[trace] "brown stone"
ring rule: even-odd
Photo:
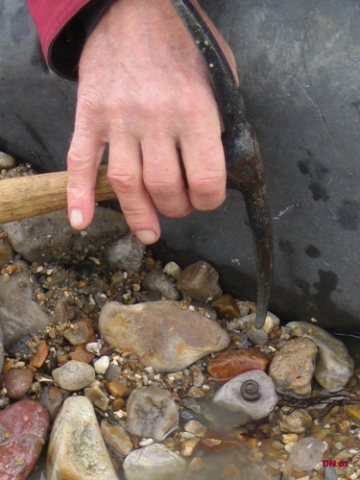
[[[3,377],[2,382],[3,387],[7,390],[7,396],[12,399],[16,399],[20,398],[26,394],[30,390],[33,379],[33,373],[29,369],[25,368],[13,368],[6,373]]]
[[[44,363],[46,359],[49,352],[49,349],[47,344],[45,340],[43,338],[36,347],[36,350],[30,360],[30,365],[36,368],[40,368]]]
[[[219,276],[215,269],[208,263],[204,261],[200,261],[186,267],[180,274],[177,282],[177,286],[184,295],[190,297],[195,300],[206,301],[210,301],[218,297],[222,294],[222,291],[218,284],[218,280]]]
[[[229,294],[225,294],[213,301],[211,305],[217,312],[219,316],[228,320],[240,317],[240,310],[234,298]]]
[[[235,448],[239,448],[241,444],[238,440],[231,438],[225,436],[217,432],[209,432],[201,439],[199,444],[201,445],[203,449],[209,452],[218,452]]]
[[[86,350],[86,346],[87,345],[84,344],[80,345],[76,345],[74,349],[74,352],[72,356],[72,360],[81,361],[85,363],[90,363],[93,359],[96,356]]]
[[[242,373],[253,370],[260,370],[265,371],[267,366],[270,362],[270,358],[255,348],[250,348],[248,349],[229,351],[221,353],[210,361],[207,366],[207,370],[212,377],[217,380],[226,381]]]

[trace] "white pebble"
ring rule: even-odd
[[[110,357],[105,355],[105,356],[100,357],[94,364],[94,366],[96,373],[100,375],[104,375],[106,372],[110,364]]]
[[[154,443],[154,440],[151,438],[146,438],[148,439],[143,439],[139,442],[139,446],[144,447],[148,445],[150,445]]]

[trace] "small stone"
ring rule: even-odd
[[[84,394],[91,402],[94,405],[98,408],[103,411],[107,411],[106,410],[109,404],[109,398],[104,392],[101,388],[99,383],[94,383],[89,387],[84,389]]]
[[[14,157],[4,152],[0,152],[0,170],[9,170],[15,167],[16,166],[16,162]]]
[[[191,371],[193,376],[193,385],[196,387],[200,387],[204,384],[205,378],[203,373],[202,372],[201,368],[197,365],[192,365],[190,368]]]
[[[130,232],[118,240],[105,246],[104,251],[104,256],[107,263],[112,267],[125,270],[130,270],[136,273],[140,271],[143,261],[145,250],[145,246]]]
[[[55,422],[54,421],[56,417],[59,412],[64,400],[64,396],[59,388],[52,385],[46,387],[42,390],[39,402],[45,406],[49,413],[51,422]]]
[[[116,398],[120,398],[127,397],[130,395],[131,391],[125,384],[120,381],[116,380],[114,380],[106,384],[106,387],[109,393]]]
[[[276,352],[270,366],[269,373],[275,384],[277,391],[282,394],[297,397],[308,397],[311,392],[311,384],[315,369],[315,363],[317,352],[317,348],[314,342],[306,338],[296,338],[290,340],[284,344],[282,348]]]
[[[147,291],[156,291],[166,298],[170,300],[177,300],[181,299],[181,294],[174,282],[171,278],[162,271],[153,270],[148,272],[144,278],[141,283],[142,288]]]
[[[254,420],[264,418],[273,411],[278,401],[278,397],[275,391],[274,385],[270,377],[260,370],[255,370],[241,374],[229,381],[216,392],[212,400],[215,404],[231,411],[244,413]]]
[[[269,340],[269,336],[268,335],[263,328],[259,329],[258,329],[254,326],[246,330],[246,334],[250,340],[254,345],[258,345],[260,346],[265,345],[267,344]]]
[[[106,443],[110,449],[121,456],[125,456],[129,454],[133,449],[133,445],[131,441],[130,437],[124,428],[118,423],[113,423],[107,418],[102,420],[100,426],[103,437]]]
[[[49,444],[47,458],[47,480],[118,480],[98,425],[92,404],[85,396],[73,396],[65,400],[64,404],[54,423]]]
[[[101,357],[94,363],[94,368],[96,373],[100,375],[105,375],[108,368],[110,364],[110,357],[106,355],[105,355]]]
[[[177,282],[177,286],[184,296],[190,297],[193,299],[203,301],[211,301],[222,295],[222,291],[218,283],[219,276],[215,269],[208,263],[204,261],[200,261],[190,265],[183,270],[180,275]]]
[[[47,411],[41,403],[31,400],[23,400],[10,405],[0,412],[0,478],[3,480],[26,480],[33,469],[45,443],[49,426],[49,416]]]
[[[323,459],[323,455],[329,447],[325,441],[318,440],[312,437],[307,437],[302,439],[295,443],[293,447],[287,462],[290,467],[297,471],[310,470],[314,469],[317,464]]]
[[[191,433],[197,437],[204,437],[207,432],[207,427],[202,424],[198,421],[196,420],[189,420],[184,426],[184,430],[187,432]]]
[[[166,390],[153,386],[148,387],[143,387],[132,391],[127,402],[127,411],[128,431],[141,437],[153,438],[157,441],[163,441],[170,433],[178,428],[179,418],[178,408],[175,403],[170,393]]]
[[[125,475],[127,480],[183,480],[185,476],[186,462],[181,456],[161,444],[156,443],[133,451],[125,458],[123,465]]]
[[[353,404],[355,405],[350,405],[345,408],[345,410],[348,416],[353,419],[359,421],[360,421],[360,405],[359,405]]]
[[[200,440],[200,444],[205,451],[211,452],[215,452],[226,451],[235,448],[237,449],[241,446],[238,440],[224,436],[224,435],[214,431],[210,431]]]
[[[220,317],[230,320],[240,317],[240,310],[238,305],[234,298],[229,294],[225,294],[213,301],[211,305],[218,313]]]
[[[42,367],[47,357],[49,352],[49,348],[46,342],[46,340],[42,339],[38,344],[36,347],[35,352],[32,356],[29,362],[31,366],[36,368],[38,369]]]
[[[180,446],[180,451],[183,457],[188,457],[192,456],[196,448],[200,441],[200,438],[192,438],[182,442]]]
[[[164,266],[163,271],[165,273],[176,280],[178,279],[181,273],[181,268],[176,262],[172,261],[170,262],[169,262]]]
[[[143,365],[153,367],[156,371],[169,372],[176,372],[182,370],[209,353],[215,352],[226,348],[230,341],[228,334],[215,321],[209,320],[196,312],[181,309],[178,303],[173,301],[159,301],[141,304],[125,305],[115,302],[108,302],[102,310],[99,319],[99,327],[102,337],[115,348],[122,350],[126,349],[136,354]]]
[[[309,429],[312,425],[313,421],[311,416],[306,410],[298,409],[294,410],[292,409],[288,412],[282,409],[279,415],[279,427],[282,432],[295,433],[297,434],[302,433]]]
[[[20,398],[26,394],[30,390],[33,379],[33,373],[29,369],[25,368],[13,368],[6,373],[3,377],[2,382],[2,386],[6,389],[8,397],[12,399],[16,399]]]
[[[73,360],[71,360],[60,367],[52,371],[52,375],[55,381],[59,386],[65,390],[71,391],[75,391],[80,390],[90,385],[95,379],[95,372],[93,368],[89,365],[85,363]]]
[[[75,322],[68,328],[64,331],[63,336],[73,345],[79,345],[84,343],[90,340],[94,333],[93,325],[90,319],[86,318],[79,320]]]
[[[85,344],[80,344],[82,345],[76,345],[74,349],[74,351],[72,355],[72,360],[87,363],[89,364],[93,359],[95,355],[87,350]]]
[[[333,336],[318,326],[304,322],[291,322],[286,325],[291,328],[292,336],[307,337],[313,341],[319,349],[316,365],[315,376],[316,381],[324,388],[331,392],[336,392],[340,390],[346,385],[352,374],[354,369],[354,361],[350,356],[344,344]]]
[[[260,370],[265,371],[271,359],[256,348],[247,348],[249,349],[237,350],[232,350],[221,353],[214,358],[208,363],[207,368],[208,372],[214,379],[224,381],[231,379],[242,373],[253,370]]]

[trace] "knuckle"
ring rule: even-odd
[[[139,182],[138,175],[134,172],[130,170],[125,171],[108,171],[108,178],[110,183],[116,191],[123,193],[127,193],[129,194],[134,193],[138,190],[139,186]]]

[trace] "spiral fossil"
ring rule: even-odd
[[[254,380],[250,379],[243,382],[240,389],[241,396],[242,396],[244,400],[252,402],[258,401],[261,397],[261,394],[259,388],[259,383]]]

